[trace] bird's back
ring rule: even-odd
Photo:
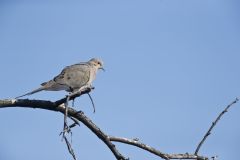
[[[69,86],[71,89],[72,90],[76,90],[88,84],[90,79],[90,73],[91,67],[86,63],[78,63],[80,64],[76,64],[69,66],[65,67],[60,74],[53,79],[57,84],[61,84]]]

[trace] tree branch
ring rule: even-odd
[[[227,112],[230,107],[239,101],[239,100],[237,97],[235,100],[228,105],[227,106],[218,116],[214,122],[212,122],[212,124],[209,129],[206,133],[203,138],[198,145],[195,151],[195,155],[197,155],[201,147],[207,138],[211,133],[212,129],[214,128],[217,123],[221,118],[224,114],[225,113]]]
[[[33,108],[45,109],[48,110],[60,112],[63,114],[65,113],[65,107],[63,104],[59,105],[56,104],[59,104],[59,101],[57,101],[58,103],[49,101],[39,100],[19,99],[6,99],[4,100],[0,100],[0,108],[13,107]],[[68,116],[74,117],[75,118],[80,121],[85,125],[99,138],[105,143],[112,152],[116,158],[118,160],[125,160],[128,158],[126,158],[118,151],[113,143],[109,140],[107,135],[103,132],[102,132],[100,128],[99,128],[86,116],[85,116],[83,112],[79,112],[69,107],[68,110]],[[63,99],[60,101],[64,101]]]
[[[162,158],[167,160],[169,159],[166,154],[161,152],[161,151],[154,149],[154,148],[140,142],[139,141],[138,139],[129,139],[121,137],[109,136],[109,140],[112,141],[119,142],[135,146],[150,152]]]
[[[154,154],[166,160],[173,159],[191,159],[204,160],[208,160],[208,158],[207,157],[199,156],[192,154],[187,153],[183,154],[170,154],[164,153],[154,148],[143,143],[139,141],[140,140],[136,138],[134,139],[130,139],[121,137],[109,136],[110,141],[120,142],[123,143],[135,146],[142,149]]]
[[[137,139],[129,139],[121,137],[109,136],[106,134],[97,126],[81,111],[77,111],[74,109],[69,107],[68,110],[68,116],[73,119],[75,123],[74,123],[72,127],[73,127],[77,124],[76,121],[80,121],[81,122],[85,125],[100,139],[105,143],[114,155],[117,160],[127,160],[116,148],[114,144],[111,142],[118,142],[127,144],[132,145],[147,151],[156,155],[166,160],[173,159],[189,159],[204,160],[208,160],[208,157],[201,156],[197,155],[199,150],[204,142],[211,133],[212,130],[216,124],[220,119],[228,110],[233,104],[237,103],[238,99],[236,99],[224,109],[213,123],[197,147],[197,148],[194,154],[184,153],[186,154],[170,154],[164,153],[156,149],[141,142]],[[0,100],[0,108],[12,107],[35,108],[43,109],[48,110],[60,112],[65,115],[65,107],[64,102],[66,102],[67,98],[64,98],[54,102],[42,100],[17,99],[10,99]],[[83,92],[79,94],[70,96],[70,99],[73,99],[83,94],[90,93],[91,89],[90,90],[86,90]]]

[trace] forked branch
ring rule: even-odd
[[[213,123],[213,124],[208,131],[201,142],[199,144],[194,154],[185,153],[183,154],[170,154],[164,153],[152,147],[141,142],[137,139],[129,139],[120,137],[110,136],[105,133],[96,125],[81,111],[77,111],[69,106],[68,111],[68,117],[73,118],[75,123],[73,127],[76,126],[77,122],[75,121],[79,121],[81,122],[85,125],[100,139],[104,142],[114,155],[117,160],[127,160],[117,149],[115,145],[111,142],[118,142],[127,144],[132,145],[145,150],[156,155],[163,159],[167,160],[174,159],[189,159],[204,160],[208,160],[208,157],[202,156],[197,155],[198,152],[201,146],[204,142],[210,133],[213,128],[220,119],[223,114],[235,103],[239,100],[237,98],[235,101],[228,105],[225,109],[218,117]],[[12,99],[0,100],[0,108],[12,107],[33,108],[45,109],[48,110],[60,112],[65,115],[65,107],[64,102],[66,101],[66,97],[62,99],[55,102],[40,100],[17,99]],[[73,99],[81,95],[75,95],[72,97],[69,99]],[[84,94],[88,93],[91,89],[81,93]]]
[[[13,107],[32,108],[36,108],[43,109],[60,112],[63,114],[65,114],[65,105],[62,104],[57,106],[55,102],[40,100],[35,100],[21,99],[15,100],[17,99],[6,99],[4,100],[0,100],[0,108]],[[68,110],[68,115],[69,117],[73,117],[84,124],[85,125],[99,138],[105,143],[112,152],[116,158],[118,160],[127,160],[116,148],[114,144],[109,140],[107,135],[98,127],[86,116],[85,116],[83,112],[74,110],[74,109],[69,107]]]

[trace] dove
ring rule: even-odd
[[[73,93],[78,91],[86,87],[91,87],[92,83],[95,79],[98,71],[100,69],[104,70],[103,65],[103,61],[97,58],[93,58],[86,62],[82,62],[68,66],[63,69],[60,74],[55,77],[51,80],[47,82],[42,83],[40,87],[32,91],[20,96],[16,97],[16,99],[21,98],[21,97],[31,95],[38,92],[43,91],[57,91],[64,90],[70,93]]]

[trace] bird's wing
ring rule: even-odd
[[[69,90],[74,90],[79,89],[84,86],[88,84],[90,79],[90,66],[86,64],[82,63],[78,63],[80,64],[76,64],[69,66],[65,67],[60,74],[52,80],[58,84],[62,85],[66,85],[71,89]]]

